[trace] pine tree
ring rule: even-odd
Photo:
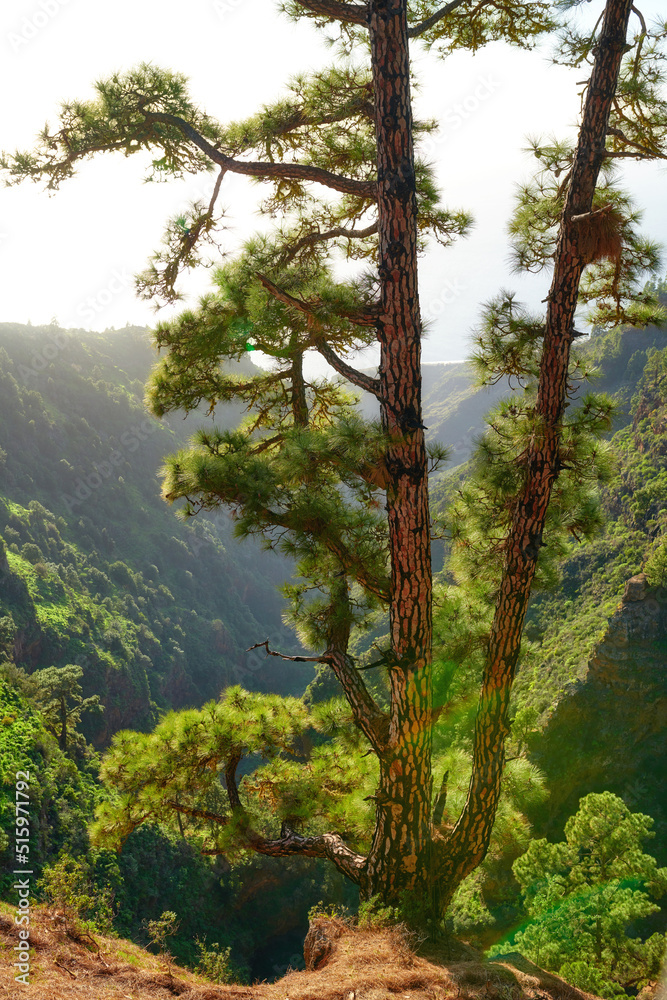
[[[81,735],[75,731],[86,711],[103,711],[98,694],[83,699],[79,682],[84,674],[80,666],[69,664],[62,667],[49,667],[36,671],[29,677],[34,689],[34,698],[43,715],[46,727],[58,740],[60,749],[65,753],[72,745],[77,746],[85,743]]]
[[[514,863],[513,870],[521,886],[531,922],[515,935],[511,946],[542,967],[557,972],[584,990],[593,985],[602,997],[627,996],[625,989],[658,975],[665,950],[665,934],[654,933],[646,940],[628,937],[627,928],[660,909],[649,897],[660,898],[667,890],[667,868],[658,868],[655,858],[642,851],[642,841],[653,835],[651,818],[640,813],[631,813],[621,799],[611,793],[590,794],[581,799],[577,813],[565,825],[565,842],[551,844],[544,840],[533,840],[525,854]],[[507,944],[494,945],[494,954],[507,950]]]
[[[235,433],[202,432],[191,449],[168,462],[164,495],[171,501],[186,498],[188,513],[225,504],[232,510],[240,534],[257,534],[296,557],[300,578],[292,589],[294,619],[305,640],[322,651],[311,658],[334,672],[375,768],[374,833],[364,852],[351,849],[339,833],[301,834],[294,826],[336,817],[337,796],[351,787],[348,773],[337,789],[330,751],[320,750],[300,773],[315,797],[313,809],[298,799],[290,755],[303,758],[304,721],[296,708],[229,691],[219,705],[169,720],[137,743],[119,736],[106,768],[124,794],[104,822],[121,835],[148,817],[178,816],[181,827],[211,853],[247,849],[277,856],[298,853],[328,858],[370,896],[394,903],[408,894],[424,911],[440,911],[487,851],[501,788],[509,702],[525,614],[546,530],[588,532],[596,517],[589,490],[578,488],[583,469],[597,475],[598,455],[589,438],[607,424],[608,405],[593,400],[565,422],[575,312],[583,268],[593,273],[591,295],[603,301],[610,289],[617,319],[633,291],[632,279],[652,257],[633,258],[621,202],[595,207],[597,176],[608,157],[664,155],[664,121],[654,40],[645,29],[627,41],[631,0],[608,0],[600,26],[586,39],[569,32],[566,51],[574,62],[590,57],[594,65],[585,98],[579,140],[574,150],[536,150],[560,184],[528,192],[518,225],[517,255],[522,266],[543,265],[556,246],[546,324],[516,313],[509,298],[490,308],[478,362],[492,380],[507,373],[532,386],[523,403],[505,409],[487,441],[476,490],[477,538],[456,527],[459,550],[487,570],[480,576],[494,615],[481,644],[485,663],[476,728],[473,772],[466,804],[451,830],[433,824],[432,731],[442,708],[432,701],[432,584],[428,473],[444,456],[425,447],[421,407],[420,340],[417,257],[429,235],[447,244],[467,230],[468,216],[442,210],[427,166],[414,158],[414,141],[433,125],[412,121],[409,41],[418,38],[444,53],[501,39],[524,46],[557,22],[548,4],[452,2],[442,7],[403,0],[372,0],[368,5],[330,0],[296,0],[289,11],[337,32],[341,51],[370,52],[370,69],[354,63],[293,80],[289,96],[247,121],[223,128],[191,102],[183,78],[147,65],[97,84],[97,100],[64,106],[59,131],[44,130],[39,151],[3,158],[10,180],[45,177],[53,189],[73,173],[79,161],[98,152],[152,150],[155,177],[220,169],[211,199],[169,223],[163,247],[138,282],[142,295],[170,302],[179,297],[176,280],[215,239],[217,201],[226,171],[242,173],[273,185],[261,208],[280,222],[272,234],[258,236],[215,275],[216,289],[194,310],[158,327],[155,340],[164,353],[148,392],[155,413],[241,398],[249,418]],[[389,612],[389,641],[372,667],[384,672],[388,700],[383,704],[348,651],[350,634],[378,606]],[[380,425],[363,425],[341,385],[305,378],[305,352],[317,351],[341,377],[379,400]],[[226,365],[255,348],[276,359],[272,372],[247,376]],[[354,349],[376,341],[381,349],[377,376],[361,373],[345,359]],[[334,277],[336,251],[370,268],[345,284]],[[268,762],[254,780],[236,778],[241,759],[259,752]],[[267,834],[272,825],[257,803],[273,804],[282,822],[279,836]],[[445,782],[434,811],[441,818]],[[647,139],[642,122],[658,121]],[[546,522],[553,492],[556,515]]]

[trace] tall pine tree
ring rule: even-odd
[[[139,280],[141,294],[173,302],[178,277],[215,238],[217,201],[227,172],[242,173],[272,185],[262,211],[279,220],[276,229],[249,242],[236,260],[217,271],[215,289],[198,307],[157,328],[156,345],[165,352],[148,392],[155,413],[242,398],[248,406],[248,421],[233,433],[202,433],[191,450],[170,460],[164,481],[167,500],[186,499],[190,513],[224,504],[231,508],[241,534],[258,534],[296,557],[301,580],[292,587],[295,623],[342,687],[354,723],[375,765],[374,830],[362,851],[352,822],[333,832],[321,824],[338,821],[337,800],[352,789],[354,776],[329,748],[316,750],[305,765],[303,708],[230,691],[219,704],[168,719],[140,741],[119,736],[105,769],[123,793],[102,821],[120,836],[147,819],[178,815],[180,826],[210,853],[248,849],[271,855],[301,854],[328,858],[369,896],[395,903],[408,894],[424,912],[438,913],[486,853],[500,793],[510,696],[526,609],[543,545],[551,500],[551,529],[586,532],[594,519],[581,470],[596,470],[596,453],[589,441],[609,417],[604,403],[593,401],[565,422],[575,312],[583,269],[590,266],[603,306],[610,287],[616,316],[627,304],[632,269],[652,261],[627,257],[637,242],[616,205],[594,206],[599,171],[609,157],[664,155],[664,119],[654,44],[644,26],[628,41],[631,0],[608,0],[601,23],[587,39],[568,34],[566,50],[575,62],[590,56],[594,66],[585,96],[579,140],[574,150],[536,150],[560,183],[529,191],[516,225],[517,253],[543,265],[556,248],[546,322],[530,322],[506,299],[491,307],[478,352],[479,366],[493,379],[507,372],[534,386],[516,410],[505,409],[485,446],[486,459],[471,512],[486,539],[455,525],[462,559],[483,566],[495,612],[483,644],[485,665],[476,726],[473,771],[466,805],[451,830],[433,821],[432,731],[442,708],[432,700],[432,582],[428,473],[443,454],[426,449],[422,419],[417,256],[429,235],[446,244],[467,230],[468,217],[441,209],[428,167],[414,159],[414,140],[431,126],[412,121],[409,42],[418,38],[445,53],[501,39],[524,46],[557,22],[548,3],[454,1],[442,7],[403,0],[295,0],[289,11],[337,32],[342,51],[371,54],[368,69],[357,61],[292,81],[290,94],[252,119],[223,128],[193,104],[181,76],[146,66],[99,83],[96,101],[65,105],[58,130],[44,130],[38,151],[3,158],[10,180],[45,177],[53,189],[73,173],[79,161],[102,151],[153,151],[152,170],[159,176],[219,169],[211,199],[169,223],[162,249]],[[377,606],[388,610],[389,640],[374,666],[385,673],[387,704],[375,697],[347,647],[351,631]],[[317,351],[342,378],[379,400],[380,425],[363,426],[341,385],[305,377],[306,352]],[[224,365],[256,347],[276,360],[267,374],[242,376]],[[360,373],[347,359],[352,351],[375,341],[381,351],[377,376]],[[368,263],[368,270],[344,284],[335,277],[334,263],[339,253]],[[239,764],[252,753],[267,760],[252,779],[237,780]],[[647,140],[641,122],[657,121]],[[444,787],[434,810],[441,818]],[[326,718],[308,720],[326,729]]]

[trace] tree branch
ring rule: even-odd
[[[389,721],[385,713],[381,711],[368,691],[352,659],[348,654],[337,648],[330,648],[323,654],[316,656],[288,655],[270,649],[267,639],[248,648],[247,652],[264,646],[267,655],[294,662],[314,662],[325,663],[331,667],[345,694],[346,698],[352,709],[356,723],[379,756],[383,753],[386,746]]]
[[[389,733],[389,717],[378,706],[369,692],[350,655],[338,648],[333,647],[328,649],[321,659],[329,664],[342,688],[353,713],[356,725],[364,734],[377,754],[381,757],[386,750]]]
[[[408,37],[413,38],[418,37],[436,24],[454,10],[465,2],[465,0],[451,0],[451,1],[427,18],[418,24],[408,28]]]
[[[316,14],[347,23],[352,23],[367,26],[369,9],[367,5],[350,4],[336,0],[296,0],[304,9]]]
[[[656,149],[651,149],[628,137],[620,128],[612,127],[607,127],[607,134],[620,139],[629,146],[635,147],[638,151],[637,153],[629,151],[620,151],[616,152],[605,149],[605,158],[630,158],[667,159],[667,155]]]
[[[288,262],[292,260],[297,253],[305,246],[309,246],[335,238],[362,239],[376,234],[378,230],[377,220],[364,229],[358,230],[339,227],[323,232],[318,231],[309,234],[301,238],[290,248],[286,254],[286,258]]]
[[[267,839],[253,830],[241,802],[236,781],[236,770],[241,759],[240,755],[233,755],[226,764],[225,775],[228,796],[233,813],[244,820],[242,825],[248,847],[256,852],[267,856],[280,857],[299,855],[328,859],[345,875],[358,885],[366,862],[365,857],[354,852],[346,846],[340,836],[330,833],[310,837],[298,835],[284,824],[279,839]],[[199,818],[208,819],[219,824],[228,822],[227,818],[206,811],[181,806],[173,800],[167,803],[177,811]],[[214,856],[225,852],[215,847],[201,850],[203,855]]]
[[[366,863],[366,858],[347,847],[339,834],[327,833],[316,836],[302,836],[284,826],[279,839],[270,840],[253,833],[249,833],[249,846],[258,853],[273,857],[282,857],[298,855],[328,859],[346,876],[357,885],[361,882]]]
[[[326,655],[314,656],[290,655],[275,651],[270,649],[268,644],[268,640],[254,644],[245,651],[251,651],[255,649],[264,647],[267,655],[273,656],[285,660],[295,662],[328,662]]]
[[[318,351],[322,355],[332,368],[354,385],[373,395],[380,400],[383,399],[380,380],[367,375],[353,368],[341,359],[325,341],[319,339],[315,345]]]
[[[241,161],[228,156],[213,146],[185,120],[175,115],[141,110],[147,121],[168,124],[176,127],[202,151],[212,161],[232,172],[269,179],[273,178],[306,181],[315,181],[340,192],[359,196],[363,198],[375,199],[377,195],[377,184],[373,181],[359,181],[335,174],[318,167],[301,164],[289,164]]]
[[[174,800],[166,800],[166,804],[179,813],[197,818],[205,819],[223,826],[229,822],[229,818],[212,812],[185,806]]]
[[[257,277],[269,293],[278,300],[286,304],[312,316],[316,316],[316,307],[323,305],[320,301],[310,302],[296,298],[276,285],[266,276],[257,271]],[[376,326],[379,308],[369,307],[365,309],[353,310],[338,310],[336,314],[358,325],[367,327]]]
[[[322,517],[303,517],[297,521],[274,509],[262,505],[255,508],[255,512],[261,519],[264,524],[272,527],[312,534],[336,557],[344,570],[363,587],[385,604],[390,600],[390,581],[386,575],[380,575],[377,570],[371,571],[365,566],[358,552],[350,548],[339,535],[333,533],[331,524]],[[187,493],[174,492],[166,495],[167,500],[185,498],[193,510],[213,509],[207,503]],[[240,503],[238,497],[211,487],[210,494],[233,506]]]
[[[242,811],[242,806],[236,781],[236,771],[241,759],[241,754],[235,754],[230,757],[227,763],[225,770],[225,781],[229,802],[233,811]]]

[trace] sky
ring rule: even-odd
[[[54,122],[60,101],[91,96],[93,81],[146,60],[188,75],[196,102],[220,121],[239,120],[279,96],[290,75],[331,64],[335,57],[311,24],[287,22],[272,0],[118,0],[108,5],[91,0],[3,0],[0,12],[0,87],[4,98],[0,127],[0,149],[29,149],[46,121]],[[444,62],[414,46],[414,63],[421,85],[415,97],[415,114],[438,119],[441,130],[427,141],[426,156],[434,164],[446,207],[470,210],[476,220],[472,234],[449,249],[432,248],[420,262],[420,299],[427,330],[423,352],[426,363],[464,359],[482,304],[503,288],[512,288],[528,306],[539,311],[550,282],[550,274],[524,277],[511,273],[506,227],[517,185],[531,176],[532,164],[525,151],[527,135],[573,135],[580,106],[578,83],[588,74],[551,65],[548,46],[527,53],[495,43],[473,56],[459,52]],[[209,194],[213,182],[208,176],[161,184],[144,184],[145,169],[139,158],[113,154],[90,161],[53,196],[34,183],[0,190],[0,322],[43,324],[55,319],[60,326],[100,330],[155,323],[153,306],[136,298],[132,281],[159,244],[166,219],[182,210],[193,196]],[[630,163],[624,167],[626,184],[645,213],[645,233],[664,243],[667,237],[667,172],[663,166]],[[221,242],[230,253],[260,224],[255,210],[263,189],[243,177],[226,175],[222,193],[229,227]],[[195,272],[181,283],[189,307],[209,288],[210,271]],[[660,12],[660,0],[641,5],[645,16]]]

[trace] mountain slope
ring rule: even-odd
[[[144,331],[132,328],[100,334],[0,325],[0,530],[5,553],[0,574],[0,619],[5,619],[5,652],[27,670],[75,661],[84,667],[84,693],[100,693],[107,710],[89,734],[102,743],[121,726],[148,727],[160,707],[200,704],[231,683],[293,693],[304,688],[310,673],[296,665],[268,669],[260,658],[249,659],[244,649],[269,635],[284,647],[295,643],[281,623],[282,602],[274,586],[289,574],[289,565],[272,554],[234,540],[228,519],[199,517],[186,526],[161,499],[158,472],[165,455],[182,446],[202,418],[167,423],[148,416],[142,403],[144,382],[154,358]],[[228,409],[216,419],[235,420],[239,414]]]

